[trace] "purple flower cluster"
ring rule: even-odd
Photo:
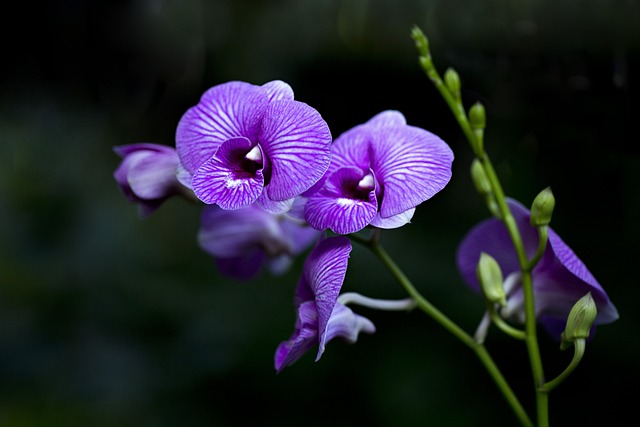
[[[351,246],[346,236],[322,236],[325,229],[341,235],[358,232],[366,227],[389,229],[401,227],[410,221],[418,205],[432,197],[446,186],[450,179],[454,156],[448,145],[431,132],[407,124],[404,116],[398,111],[384,111],[339,136],[333,143],[328,126],[316,110],[304,103],[294,100],[292,87],[281,81],[272,81],[261,86],[235,81],[213,86],[203,94],[199,102],[184,114],[177,125],[176,149],[154,144],[136,144],[114,148],[123,160],[113,175],[128,200],[139,204],[142,216],[149,215],[172,195],[180,194],[205,203],[198,238],[201,248],[215,259],[221,274],[239,279],[250,279],[266,266],[275,275],[286,271],[296,256],[315,245],[307,258],[295,293],[294,304],[297,316],[293,335],[277,347],[274,366],[278,372],[296,361],[315,345],[319,347],[316,360],[320,358],[328,342],[337,337],[355,343],[360,332],[373,333],[376,329],[368,319],[355,314],[338,299],[346,273]],[[532,274],[539,321],[557,336],[574,302],[590,290],[598,306],[598,323],[607,323],[617,319],[617,312],[604,291],[582,263],[551,229],[547,251]],[[506,317],[522,318],[523,295],[517,276],[519,269],[513,246],[502,223],[495,219],[484,222],[472,230],[459,247],[457,263],[469,286],[479,290],[475,269],[481,252],[487,252],[499,261],[508,283],[507,305],[502,314]],[[517,202],[509,201],[530,254],[537,249],[537,232],[528,224],[529,212]]]

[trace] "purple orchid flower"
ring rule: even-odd
[[[198,198],[207,204],[216,204],[227,210],[239,209],[255,202],[270,212],[279,213],[286,211],[290,206],[294,197],[309,189],[323,176],[329,165],[331,136],[328,126],[317,111],[304,103],[295,100],[291,86],[281,81],[274,81],[258,86],[243,82],[235,81],[214,86],[204,93],[199,103],[185,113],[178,124],[176,138],[176,147],[186,174],[186,179]]]
[[[214,257],[221,274],[241,280],[247,280],[254,276],[266,265],[273,274],[281,274],[288,270],[295,256],[299,254],[316,242],[320,236],[320,232],[311,228],[287,214],[273,215],[254,205],[236,210],[226,210],[211,204],[203,210],[198,238],[201,248]]]
[[[339,337],[351,343],[356,342],[359,332],[374,333],[375,328],[371,321],[353,313],[351,309],[337,301],[345,277],[349,255],[352,249],[349,240],[341,235],[322,239],[309,255],[305,262],[302,276],[299,281],[295,296],[294,302],[298,315],[294,331],[290,339],[281,343],[275,352],[275,368],[277,372],[294,363],[315,345],[319,345],[316,361],[320,359],[328,342],[335,338]]]
[[[139,204],[139,212],[142,217],[146,217],[152,213],[170,196],[183,193],[187,190],[180,183],[177,178],[177,174],[179,166],[179,158],[174,148],[157,144],[145,143],[132,144],[114,147],[114,151],[123,159],[114,173],[114,178],[129,201]]]
[[[338,234],[349,234],[360,230],[370,224],[380,228],[397,228],[409,222],[417,205],[431,198],[447,184],[451,177],[451,167],[454,156],[448,145],[435,135],[425,130],[407,125],[403,115],[396,111],[385,111],[375,116],[367,122],[342,134],[331,146],[332,158],[331,164],[322,181],[305,195],[309,197],[305,210],[305,218],[311,226],[320,230],[329,229]]]
[[[532,277],[537,319],[554,338],[560,339],[560,334],[564,329],[568,315],[575,302],[590,291],[599,312],[593,325],[610,323],[618,319],[618,312],[601,286],[583,263],[550,227],[548,243],[542,259],[532,271]],[[505,280],[505,291],[507,295],[507,305],[501,311],[502,316],[524,322],[524,297],[520,279],[520,268],[513,244],[503,223],[497,219],[488,219],[475,226],[464,238],[457,251],[457,264],[463,278],[473,290],[480,291],[480,285],[476,276],[476,268],[481,252],[487,253],[495,258],[502,270]],[[516,201],[508,198],[508,204],[522,236],[526,252],[530,258],[535,254],[539,240],[537,230],[530,225],[530,211]]]

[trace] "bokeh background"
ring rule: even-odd
[[[273,369],[273,350],[293,329],[292,295],[303,260],[281,278],[266,273],[246,284],[223,278],[195,242],[201,206],[173,198],[149,219],[138,219],[136,207],[126,202],[111,176],[119,161],[111,147],[140,141],[173,145],[176,123],[207,87],[233,79],[259,84],[277,78],[291,83],[298,99],[318,108],[335,136],[387,108],[403,111],[409,123],[439,134],[455,151],[454,178],[445,190],[419,208],[412,224],[383,236],[385,246],[428,298],[471,332],[482,314],[482,302],[461,281],[453,263],[456,246],[469,228],[488,215],[469,178],[470,150],[442,100],[419,69],[409,29],[416,23],[429,35],[437,68],[455,67],[462,77],[465,105],[481,100],[488,110],[487,146],[508,194],[528,204],[542,187],[551,186],[558,202],[552,226],[592,270],[621,312],[619,322],[599,328],[578,371],[551,396],[551,425],[617,425],[638,413],[629,401],[639,382],[638,252],[640,200],[640,166],[637,98],[640,93],[640,6],[637,1],[383,0],[167,0],[97,1],[59,0],[6,8],[2,15],[2,65],[0,75],[0,425],[5,426],[354,426],[513,426],[517,422],[477,360],[469,351],[421,313],[384,313],[358,308],[378,326],[375,336],[363,335],[355,346],[333,341],[318,364],[310,354],[277,376]],[[365,249],[355,246],[344,288],[380,298],[402,298],[403,291]],[[522,346],[494,332],[487,344],[528,409],[533,409],[530,375]],[[572,357],[545,336],[540,337],[548,377],[560,372]]]

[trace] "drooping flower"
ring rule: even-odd
[[[316,361],[320,359],[328,342],[333,339],[339,337],[351,343],[356,342],[359,332],[374,333],[375,328],[371,321],[354,313],[351,309],[337,301],[345,277],[349,255],[352,249],[349,240],[341,235],[322,239],[309,255],[304,265],[304,270],[297,287],[294,302],[298,315],[292,336],[278,346],[275,355],[275,369],[279,372],[296,361],[315,345],[319,345]]]
[[[582,297],[590,291],[597,307],[598,313],[595,324],[605,324],[615,321],[618,317],[618,312],[604,290],[584,264],[550,227],[548,243],[542,259],[531,272],[532,278],[537,319],[551,335],[559,340],[571,308]],[[457,251],[457,265],[465,282],[476,291],[480,292],[480,286],[476,276],[476,267],[482,251],[493,256],[500,266],[505,280],[505,291],[507,295],[507,305],[502,309],[501,315],[524,323],[524,297],[520,277],[520,268],[513,244],[503,223],[497,219],[488,219],[475,226],[464,238]],[[530,225],[530,211],[517,201],[509,199],[508,204],[515,219],[529,259],[535,254],[539,240],[537,230]]]
[[[320,232],[309,227],[300,221],[286,214],[277,215],[269,213],[253,204],[237,210],[225,210],[215,205],[209,205],[203,210],[198,238],[200,246],[203,250],[213,256],[221,274],[241,280],[245,280],[254,276],[266,265],[273,274],[283,274],[290,266],[295,256],[299,254],[316,242],[320,236]]]
[[[179,158],[174,148],[167,146],[149,143],[139,143],[114,147],[114,151],[121,157],[122,161],[114,173],[114,178],[129,201],[139,204],[139,211],[141,216],[146,217],[152,213],[168,198],[173,195],[184,193],[187,189],[180,184],[177,178],[177,173],[179,165]]]
[[[266,210],[276,213],[287,211],[294,197],[307,190],[321,178],[329,165],[331,136],[327,124],[316,110],[304,103],[295,100],[291,86],[281,81],[274,81],[258,86],[243,82],[234,81],[212,87],[203,94],[199,103],[185,113],[178,124],[176,136],[176,147],[190,184],[197,197],[207,204],[216,204],[227,210],[238,209],[249,205],[256,201]]]
[[[397,228],[409,222],[417,205],[431,198],[447,184],[451,177],[451,167],[454,156],[448,145],[435,135],[423,129],[407,125],[404,117],[399,111],[385,111],[375,116],[367,122],[342,134],[331,146],[332,158],[330,166],[322,181],[306,194],[308,198],[305,210],[305,218],[311,226],[320,230],[329,229],[338,234],[349,234],[360,230],[370,224],[380,228]]]

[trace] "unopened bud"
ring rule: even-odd
[[[449,91],[453,96],[456,100],[460,100],[461,95],[460,91],[461,87],[460,79],[458,73],[452,68],[448,68],[445,72],[444,76],[444,80],[447,87]]]
[[[472,179],[477,191],[482,195],[487,195],[492,193],[492,188],[484,167],[479,159],[475,158],[473,161],[471,167],[471,175]]]
[[[476,102],[469,110],[469,117],[470,125],[475,129],[484,129],[486,126],[486,114],[484,106],[480,102]]]
[[[561,347],[562,349],[567,348],[569,344],[579,339],[585,339],[589,337],[591,328],[597,316],[597,308],[595,302],[591,296],[591,292],[589,292],[577,301],[572,308],[568,316],[565,330],[562,334],[562,342]]]
[[[532,204],[530,222],[532,226],[537,227],[545,226],[550,223],[555,204],[555,199],[551,190],[548,186],[537,195]]]
[[[429,43],[427,38],[420,28],[416,26],[414,26],[411,31],[411,35],[415,42],[415,44],[419,52],[423,56],[429,56]]]
[[[502,307],[506,306],[506,297],[503,285],[503,276],[500,267],[495,259],[490,255],[482,251],[476,270],[477,277],[481,285],[484,296],[490,303],[499,303]]]

